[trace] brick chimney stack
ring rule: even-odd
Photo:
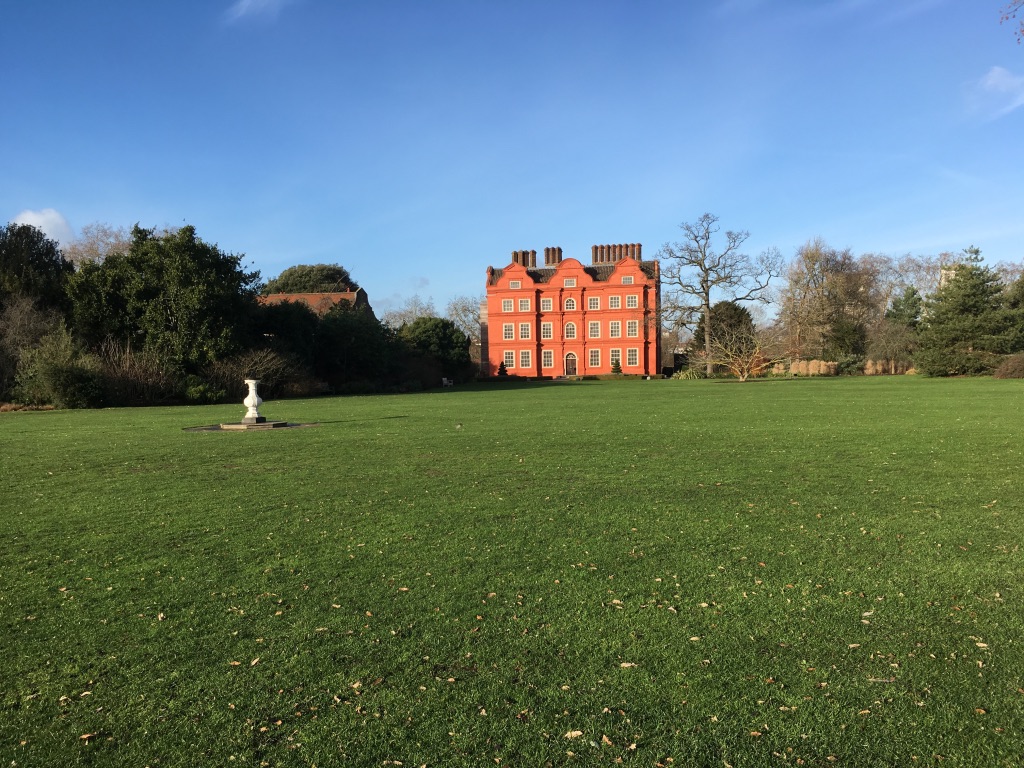
[[[544,263],[545,267],[553,267],[560,263],[562,259],[562,247],[546,247],[544,250]]]

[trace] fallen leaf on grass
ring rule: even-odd
[[[260,662],[260,657],[255,657],[250,663],[250,667],[254,666]]]
[[[602,740],[601,738],[602,743],[608,746],[613,746],[613,743],[607,735],[602,735]]]
[[[229,662],[229,665],[232,666],[240,666],[241,664],[241,662],[236,660],[237,661],[233,661]]]
[[[574,739],[579,737],[583,735],[583,732],[579,730],[573,730],[567,732],[564,736],[565,739]]]
[[[636,663],[630,662],[623,662],[619,664],[621,668],[630,668],[635,667],[638,665]]]

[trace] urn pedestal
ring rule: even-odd
[[[243,382],[248,386],[249,391],[243,403],[247,408],[246,414],[241,421],[242,424],[262,424],[266,422],[266,418],[259,415],[258,408],[263,401],[259,396],[257,390],[258,380],[251,379],[247,379]]]

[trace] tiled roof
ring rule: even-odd
[[[609,280],[616,266],[615,262],[606,264],[583,266],[584,272],[591,276],[596,282],[605,282]],[[543,284],[550,282],[557,272],[557,268],[547,267],[527,269],[527,273],[536,283]],[[640,261],[639,265],[642,272],[649,278],[653,279],[656,274],[656,261]],[[505,268],[493,268],[489,284],[494,286],[504,273]]]
[[[258,297],[259,302],[263,304],[278,304],[288,302],[304,303],[319,315],[324,315],[335,306],[345,301],[355,306],[368,306],[365,290],[359,289],[357,291],[337,292],[283,293],[277,293]]]

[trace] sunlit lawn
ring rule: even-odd
[[[1024,559],[1024,386],[1018,381],[898,378],[749,382],[596,382],[459,389],[420,395],[267,402],[266,416],[321,426],[259,433],[187,432],[182,428],[240,419],[238,406],[0,414],[0,715],[0,764],[11,766],[380,765],[430,766],[634,764],[648,766],[883,765],[1016,766],[1024,753]]]

